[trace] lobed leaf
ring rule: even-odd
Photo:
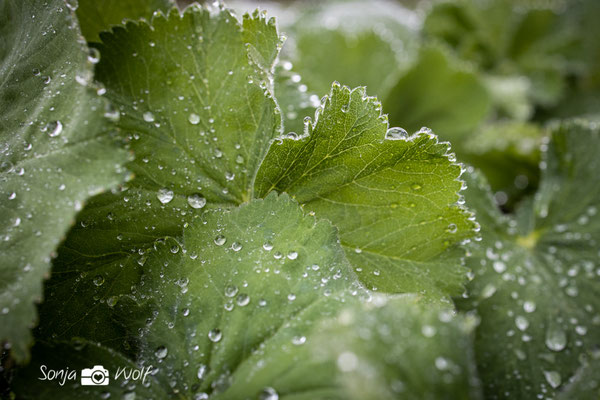
[[[598,347],[600,335],[599,304],[597,294],[600,282],[598,275],[598,243],[600,239],[600,219],[598,215],[600,194],[595,173],[599,166],[596,154],[600,146],[600,134],[597,125],[580,121],[561,124],[553,130],[551,140],[544,155],[540,188],[533,201],[525,203],[514,218],[504,216],[494,209],[485,181],[478,175],[470,177],[466,200],[476,212],[482,228],[483,240],[471,246],[472,257],[467,263],[476,274],[469,286],[470,300],[459,302],[459,310],[476,310],[482,319],[475,342],[478,363],[487,398],[529,398],[537,396],[553,397],[570,381],[585,360],[585,353]]]
[[[129,158],[126,152],[115,145],[111,126],[105,116],[107,105],[90,85],[94,56],[81,41],[76,19],[64,1],[54,0],[43,2],[24,0],[7,0],[0,2],[0,76],[2,83],[0,90],[0,135],[2,139],[0,182],[1,235],[0,250],[0,339],[19,362],[26,361],[32,338],[29,330],[37,321],[34,303],[42,299],[42,280],[49,275],[51,259],[78,212],[89,197],[123,181],[126,177],[121,165]]]
[[[447,294],[460,294],[464,275],[460,260],[461,252],[453,245],[472,236],[475,224],[468,219],[469,214],[456,205],[461,184],[459,180],[460,166],[450,161],[448,144],[438,142],[437,137],[426,131],[420,132],[410,137],[397,128],[388,129],[387,119],[380,115],[381,105],[375,99],[366,96],[364,88],[351,90],[336,83],[315,116],[315,123],[309,123],[305,136],[289,135],[272,145],[258,173],[256,184],[256,195],[263,196],[273,190],[289,193],[307,209],[314,211],[317,216],[331,220],[340,232],[340,240],[350,261],[354,266],[362,282],[371,288],[387,292],[419,292],[427,298],[439,300]]]

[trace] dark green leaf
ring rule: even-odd
[[[600,149],[600,133],[596,124],[572,121],[555,128],[543,159],[540,189],[532,202],[525,203],[515,218],[504,216],[494,209],[486,183],[477,175],[470,177],[466,200],[475,211],[482,228],[483,240],[472,247],[472,256],[468,264],[476,274],[470,285],[471,299],[460,302],[459,307],[464,310],[475,309],[482,319],[477,331],[476,354],[486,393],[489,398],[531,399],[537,396],[552,397],[570,380],[585,359],[584,354],[599,346],[600,328],[598,292],[600,288],[598,244],[600,240],[600,187],[595,183],[600,166],[597,154]]]
[[[80,35],[76,19],[63,1],[8,0],[0,2],[0,110],[0,134],[2,143],[0,181],[1,236],[0,247],[0,341],[7,341],[17,361],[26,360],[31,339],[29,331],[36,321],[34,301],[40,301],[42,296],[42,279],[49,275],[50,262],[60,242],[87,198],[121,182],[126,177],[120,165],[127,160],[127,152],[115,148],[108,121],[104,116],[107,105],[89,85],[92,74],[92,65],[88,58],[88,48],[79,41]]]

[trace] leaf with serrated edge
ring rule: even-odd
[[[467,271],[460,265],[462,252],[454,245],[474,234],[475,223],[469,220],[469,214],[456,204],[462,183],[458,179],[461,168],[451,160],[448,143],[439,143],[436,136],[426,131],[407,137],[394,127],[389,131],[386,117],[380,115],[382,105],[374,98],[366,96],[364,88],[351,89],[341,86],[336,82],[315,115],[315,122],[310,124],[305,136],[282,138],[273,144],[259,171],[256,182],[256,195],[265,195],[273,190],[290,193],[308,210],[314,211],[318,217],[330,219],[339,230],[341,242],[361,281],[371,288],[386,292],[418,292],[430,300],[439,300],[450,294],[460,294]]]
[[[154,13],[158,11],[166,13],[170,8],[175,7],[175,0],[105,0],[101,1],[93,0],[78,0],[78,5],[76,14],[81,26],[82,32],[87,41],[94,42],[100,42],[99,32],[107,31],[113,26],[121,24],[124,19],[138,20],[143,18],[149,21]]]
[[[324,330],[320,332],[314,347],[319,349],[316,357],[329,357],[335,360],[341,372],[337,379],[349,394],[348,399],[380,400],[395,399],[409,400],[432,399],[481,399],[481,389],[477,376],[472,344],[475,319],[463,316],[454,316],[451,310],[424,304],[414,295],[402,295],[390,296],[378,294],[370,302],[358,306],[354,304],[343,309],[336,319],[326,321]]]
[[[16,360],[23,361],[27,358],[31,337],[29,330],[36,322],[35,302],[42,298],[42,278],[48,276],[51,257],[87,198],[123,181],[126,175],[120,167],[128,158],[128,153],[115,147],[105,115],[106,104],[88,84],[92,74],[87,47],[81,43],[79,29],[75,17],[62,1],[7,0],[0,2],[0,78],[3,82],[0,91],[0,134],[2,138],[2,160],[0,184],[1,233],[0,252],[2,259],[0,266],[0,342],[7,341]]]
[[[274,101],[264,80],[271,72],[258,67],[251,60],[258,57],[270,68],[279,42],[274,21],[261,14],[246,15],[241,25],[228,10],[189,7],[181,16],[175,9],[166,17],[161,14],[154,17],[152,28],[144,22],[127,24],[126,28],[115,28],[112,34],[103,33],[102,57],[97,69],[98,78],[106,85],[107,95],[122,113],[118,125],[129,138],[137,159],[127,165],[137,176],[123,190],[97,197],[80,213],[79,222],[60,249],[55,265],[56,270],[70,269],[78,265],[88,265],[100,277],[113,266],[123,266],[122,276],[115,285],[128,285],[126,277],[132,279],[131,265],[144,264],[144,253],[156,239],[166,236],[180,237],[184,225],[197,218],[206,209],[237,204],[250,197],[254,175],[271,138],[279,132],[281,121]],[[43,322],[40,335],[50,332],[68,337],[79,334],[81,314],[58,307],[50,300],[42,306]],[[97,329],[93,340],[100,341],[113,334],[111,330]],[[96,299],[83,298],[81,311],[94,306]],[[61,284],[63,278],[58,275],[49,285]],[[253,37],[259,38],[256,42],[245,42]],[[249,43],[254,51],[249,55]]]
[[[600,187],[595,184],[600,164],[597,154],[600,149],[600,134],[597,125],[580,121],[564,123],[554,129],[542,162],[542,175],[540,188],[533,201],[525,204],[516,218],[505,216],[495,209],[487,185],[480,175],[469,176],[466,202],[476,211],[484,240],[473,244],[468,264],[476,274],[469,286],[470,298],[459,302],[458,307],[463,310],[476,310],[482,321],[477,330],[476,349],[479,368],[487,398],[529,399],[538,396],[553,397],[577,371],[586,351],[597,348],[600,335],[599,303],[597,294],[600,289],[598,244],[600,240]]]
[[[113,296],[104,303],[98,302],[83,322],[88,327],[69,343],[61,341],[43,341],[35,348],[33,364],[17,373],[15,387],[20,399],[80,398],[97,392],[97,388],[82,386],[70,381],[64,386],[31,378],[38,375],[41,365],[54,369],[91,367],[100,363],[110,371],[112,382],[102,390],[105,395],[117,398],[136,395],[145,399],[161,399],[171,396],[222,399],[267,398],[268,393],[276,393],[279,399],[310,400],[393,398],[401,389],[406,399],[432,398],[479,398],[470,345],[473,324],[470,318],[453,317],[451,309],[419,305],[417,295],[392,299],[379,295],[373,299],[361,288],[338,242],[336,229],[328,222],[307,215],[289,196],[271,193],[263,200],[254,200],[235,209],[208,212],[198,221],[188,226],[181,241],[170,239],[158,242],[144,265],[128,266],[138,275],[137,279],[126,279],[132,287],[114,285],[107,289],[84,271],[62,271],[64,287],[50,287],[50,296],[66,302],[73,291],[90,297],[103,296],[108,289]],[[152,371],[144,385],[139,379],[123,384],[123,376],[116,377],[116,368],[141,368]],[[90,340],[97,329],[110,329],[116,327],[112,337],[99,344]],[[117,276],[123,273],[123,268],[115,265],[106,273]],[[96,323],[99,314],[109,315],[101,326]],[[412,374],[416,367],[427,372],[424,376]],[[372,370],[381,371],[381,380],[368,373]],[[122,345],[122,341],[131,341],[131,348]]]
[[[335,382],[330,378],[336,371],[331,365],[312,358],[309,345],[320,321],[336,314],[345,302],[363,293],[337,239],[336,229],[328,222],[309,216],[288,196],[272,193],[266,197],[227,211],[209,211],[186,229],[182,240],[168,239],[157,243],[144,265],[108,266],[103,272],[107,282],[98,284],[94,270],[59,270],[63,282],[48,288],[49,294],[57,302],[68,302],[73,291],[80,296],[103,297],[110,291],[108,301],[96,303],[81,320],[78,344],[97,338],[96,329],[113,330],[112,337],[105,337],[102,344],[145,366],[152,365],[157,368],[152,385],[157,385],[155,399],[162,390],[173,395],[178,393],[190,396],[205,392],[218,399],[255,398],[265,387],[273,387],[282,394],[302,392],[306,398],[315,398],[325,387],[335,394]],[[53,398],[85,393],[86,388],[62,387],[43,382],[48,397]],[[22,384],[28,375],[26,370],[17,381],[18,394],[24,398],[39,397],[39,386]],[[117,397],[141,383],[132,381],[126,388],[114,383],[105,389]],[[123,273],[134,274],[135,278],[126,277],[127,285],[118,285],[118,278]],[[40,345],[40,358],[49,352],[45,345]],[[96,324],[101,315],[107,315],[102,325]],[[132,344],[129,348],[121,343],[130,339]],[[68,306],[78,312],[75,303]]]

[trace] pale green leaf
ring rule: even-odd
[[[491,398],[529,399],[537,396],[552,397],[573,377],[585,359],[585,353],[597,347],[600,330],[598,291],[600,287],[598,244],[600,240],[600,188],[596,184],[599,165],[597,154],[600,149],[600,134],[597,125],[581,121],[565,123],[555,128],[543,158],[541,185],[533,201],[525,203],[515,218],[504,216],[494,209],[486,183],[477,174],[469,179],[466,200],[475,211],[481,226],[483,241],[473,244],[468,264],[476,274],[469,286],[470,299],[459,302],[459,309],[476,310],[482,321],[477,330],[476,353],[486,395]]]
[[[386,297],[378,295],[371,302],[358,307],[346,307],[335,321],[328,322],[327,327],[321,335],[319,344],[329,357],[334,358],[341,373],[338,379],[347,392],[350,399],[382,400],[387,399],[419,400],[424,399],[481,399],[481,389],[477,376],[472,345],[472,333],[475,323],[474,319],[462,317],[453,317],[452,311],[419,303],[415,297]]]
[[[92,65],[88,60],[88,49],[80,40],[79,28],[74,15],[63,1],[8,0],[0,2],[0,108],[1,163],[0,182],[1,235],[0,248],[0,341],[7,341],[17,361],[26,360],[31,339],[29,332],[37,320],[34,303],[42,298],[42,278],[49,276],[50,262],[57,247],[87,198],[121,182],[126,177],[120,165],[128,159],[127,153],[115,147],[110,126],[104,116],[107,105],[89,85],[92,74]]]
[[[318,217],[330,219],[338,228],[342,245],[362,281],[370,288],[393,292],[420,292],[427,298],[439,300],[446,295],[460,293],[465,273],[460,261],[461,252],[453,245],[472,236],[474,223],[468,220],[469,214],[456,204],[458,200],[460,166],[452,162],[447,143],[439,143],[436,136],[425,131],[409,137],[396,128],[389,129],[386,118],[380,115],[382,105],[374,98],[366,96],[364,88],[351,90],[336,83],[318,110],[314,122],[309,123],[305,136],[287,136],[274,143],[262,164],[256,182],[256,193],[262,197],[273,190],[291,194],[308,210],[314,211]]]
[[[415,55],[415,49],[419,41],[416,30],[419,24],[419,18],[416,13],[392,2],[376,1],[368,3],[360,1],[331,1],[307,6],[303,3],[296,6],[297,19],[283,29],[288,33],[290,43],[283,50],[293,63],[295,71],[301,75],[309,90],[321,96],[328,93],[331,84],[335,79],[352,87],[361,85],[366,86],[369,92],[383,98],[396,82],[401,70],[411,62]]]
[[[78,4],[76,14],[82,28],[82,33],[88,42],[100,42],[99,32],[107,31],[114,26],[121,24],[124,19],[138,20],[143,19],[149,21],[155,11],[159,11],[167,13],[169,9],[175,6],[175,0],[104,0],[100,1],[94,0],[66,0],[74,6]]]
[[[443,139],[450,140],[454,143],[459,143],[467,136],[487,117],[490,107],[490,100],[489,95],[483,83],[475,72],[455,60],[440,48],[429,46],[421,49],[416,63],[408,70],[404,72],[399,80],[386,97],[384,103],[384,111],[389,113],[390,120],[394,125],[401,126],[411,132],[417,131],[424,126],[434,130]]]

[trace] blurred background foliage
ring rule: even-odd
[[[512,211],[521,200],[535,191],[539,180],[540,145],[544,140],[547,126],[556,119],[583,116],[594,119],[600,116],[600,26],[600,0],[432,0],[231,1],[226,4],[242,12],[259,8],[278,18],[280,32],[287,37],[276,75],[276,94],[284,113],[287,131],[302,132],[304,117],[313,115],[320,98],[327,93],[334,79],[351,87],[366,86],[368,95],[377,96],[392,125],[402,127],[411,133],[426,125],[442,139],[450,141],[459,161],[478,167],[486,174],[495,192],[495,200],[504,211]],[[190,2],[182,0],[180,7]]]

